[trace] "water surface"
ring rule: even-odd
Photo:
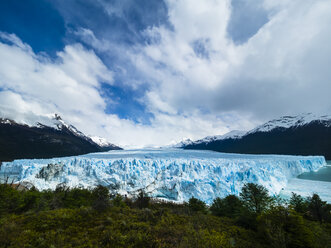
[[[298,176],[299,179],[304,179],[309,180],[320,181],[331,182],[331,165],[329,165],[323,167],[317,171],[315,172],[313,171],[304,173]],[[330,162],[329,160],[328,162]]]
[[[316,192],[321,198],[323,200],[331,203],[331,160],[327,161],[327,166],[322,167],[317,171],[307,172],[300,175],[296,178],[289,179],[288,184],[285,189],[284,188],[279,194],[288,200],[291,196],[292,191],[297,194],[301,195],[305,197],[310,196]]]

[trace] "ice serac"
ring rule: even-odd
[[[314,171],[327,164],[323,156],[291,156],[269,155],[250,155],[230,154],[207,151],[172,149],[168,150],[147,150],[115,151],[63,158],[27,160],[18,160],[2,164],[1,173],[17,174],[19,182],[29,182],[39,189],[55,189],[58,184],[65,183],[71,187],[93,187],[99,184],[106,186],[114,193],[130,195],[135,195],[142,189],[151,196],[176,201],[186,201],[193,196],[210,204],[215,197],[223,197],[229,194],[234,194],[238,195],[244,183],[249,182],[257,183],[266,187],[271,194],[278,194],[286,185],[288,180],[304,172]]]

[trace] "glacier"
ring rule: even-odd
[[[315,171],[327,164],[323,156],[299,156],[277,155],[254,155],[232,154],[207,151],[172,149],[144,150],[121,150],[70,157],[47,159],[24,159],[11,162],[4,162],[1,167],[0,174],[17,175],[16,183],[27,184],[33,184],[38,190],[54,189],[60,184],[65,184],[70,187],[94,187],[99,184],[108,187],[112,193],[130,196],[135,196],[142,190],[152,197],[179,202],[187,201],[193,196],[209,204],[217,197],[223,197],[230,194],[239,195],[243,184],[249,182],[255,183],[265,186],[271,195],[276,195],[285,188],[289,180],[304,172]]]

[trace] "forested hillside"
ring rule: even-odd
[[[288,202],[269,197],[266,189],[256,184],[245,184],[239,197],[231,195],[223,199],[217,198],[209,208],[204,202],[192,197],[188,203],[178,204],[153,200],[142,192],[134,199],[130,199],[120,196],[110,196],[107,188],[100,186],[92,190],[82,189],[70,189],[63,185],[59,185],[55,191],[46,191],[40,192],[34,189],[27,190],[18,185],[0,184],[0,247],[57,247],[61,248],[68,247],[241,247],[245,248],[270,247],[330,247],[331,241],[331,226],[330,205],[325,203],[316,195],[306,199],[294,194]]]

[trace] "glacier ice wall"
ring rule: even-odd
[[[0,173],[17,174],[19,182],[27,182],[31,183],[40,190],[47,189],[55,189],[58,184],[64,183],[71,187],[93,187],[99,184],[106,186],[114,193],[119,193],[123,195],[135,195],[142,189],[151,196],[177,201],[186,201],[193,196],[210,204],[215,197],[223,197],[229,194],[234,194],[238,195],[244,183],[249,182],[257,183],[266,187],[272,195],[277,194],[286,186],[288,180],[304,172],[314,171],[327,164],[323,156],[294,156],[272,155],[250,155],[230,154],[207,151],[201,151],[173,149],[169,150],[129,150],[90,154],[81,156],[49,159],[19,160],[3,163]]]

